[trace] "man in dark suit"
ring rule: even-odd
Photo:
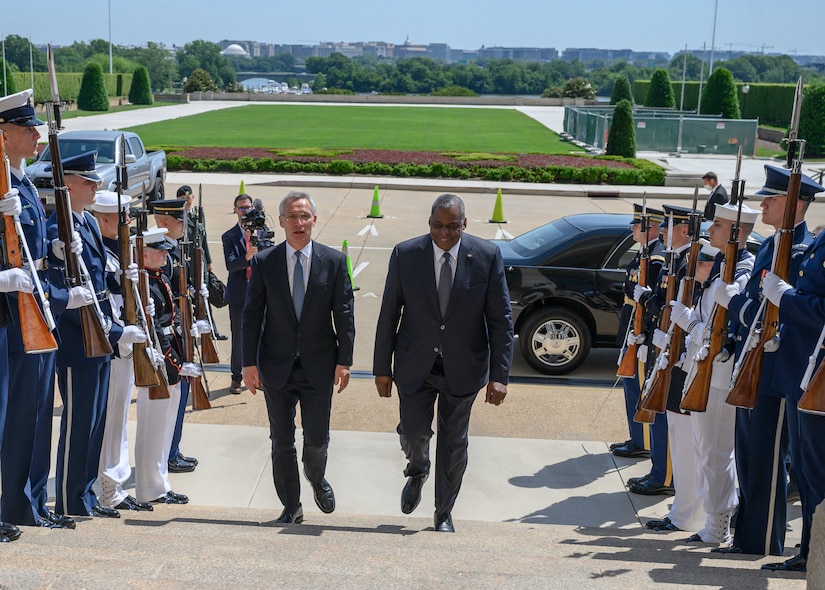
[[[710,192],[704,208],[703,218],[708,221],[712,221],[715,216],[715,208],[717,204],[722,205],[729,203],[729,197],[725,187],[718,182],[718,177],[715,172],[709,171],[702,178],[704,188]]]
[[[302,192],[289,192],[279,204],[279,224],[285,230],[286,241],[252,257],[250,276],[243,313],[243,376],[245,384],[254,395],[259,387],[263,388],[269,416],[274,484],[284,509],[277,522],[286,524],[303,522],[295,436],[295,407],[300,402],[304,440],[302,457],[305,475],[313,488],[315,502],[324,513],[331,513],[335,508],[334,492],[325,477],[333,385],[338,385],[339,394],[349,383],[355,336],[352,288],[347,269],[346,257],[341,253],[311,240],[311,232],[317,221],[316,206],[311,196]]]
[[[222,235],[222,241],[226,267],[229,272],[224,298],[229,307],[231,338],[231,357],[230,361],[231,375],[230,394],[241,394],[242,366],[242,317],[248,279],[251,272],[250,261],[257,252],[257,248],[250,243],[250,232],[242,227],[241,221],[245,214],[253,209],[252,198],[244,193],[234,198],[234,212],[237,216],[239,222]]]
[[[463,233],[467,223],[463,201],[454,194],[442,194],[434,201],[429,221],[430,233],[398,244],[392,252],[376,334],[373,372],[380,397],[390,397],[393,381],[397,385],[400,401],[400,422],[397,429],[408,464],[404,472],[407,479],[401,498],[402,512],[411,513],[420,501],[421,490],[430,470],[429,446],[435,403],[438,399],[438,439],[436,452],[435,531],[454,532],[451,514],[467,463],[467,439],[471,408],[479,390],[486,385],[486,402],[498,405],[505,399],[513,346],[513,327],[508,290],[500,250],[487,241]]]

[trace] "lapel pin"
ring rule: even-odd
[[[467,259],[471,259],[472,258],[472,254],[471,253],[467,253],[466,256]]]

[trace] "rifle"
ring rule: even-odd
[[[806,413],[818,415],[825,415],[825,368],[825,363],[821,363],[814,374],[814,370],[819,352],[825,340],[825,325],[823,325],[818,341],[809,357],[806,371],[800,384],[803,394],[797,405],[798,410]]]
[[[30,268],[30,273],[42,303],[42,312],[33,293],[18,292],[17,296],[21,333],[25,352],[31,354],[49,352],[57,349],[57,343],[52,331],[55,327],[54,319],[51,313],[49,301],[45,296],[36,269]],[[19,245],[22,245],[28,261],[32,259],[18,216],[2,215],[3,222],[0,226],[0,259],[3,268],[25,268]],[[0,130],[0,199],[11,189],[11,178],[10,163],[5,151],[5,135]]]
[[[159,344],[153,318],[146,311],[146,306],[150,300],[148,284],[148,274],[145,268],[144,257],[144,241],[143,232],[146,225],[146,210],[141,210],[138,215],[136,226],[137,232],[134,238],[135,254],[139,271],[138,289],[139,289],[138,309],[142,320],[150,336],[153,347],[163,356],[163,352]],[[156,381],[154,385],[148,385],[148,396],[149,400],[167,399],[171,396],[168,387],[168,377],[165,362],[155,364],[152,357],[152,367]],[[137,366],[136,368],[136,385],[137,383]],[[148,352],[144,348],[144,353]]]
[[[191,335],[192,320],[193,320],[191,305],[188,293],[186,267],[185,260],[181,259],[181,263],[177,268],[177,277],[179,290],[178,303],[179,308],[183,358],[184,362],[194,362],[195,337]],[[190,378],[190,387],[192,394],[192,410],[210,409],[211,405],[201,377]]]
[[[646,202],[646,192],[643,196],[641,222],[641,230],[645,237],[645,243],[641,245],[638,280],[638,285],[647,286],[647,280],[649,256],[649,235],[650,217],[647,213]],[[631,345],[626,345],[617,370],[617,377],[633,378],[636,374],[638,366],[637,354],[638,346],[635,342]],[[634,302],[632,327],[632,333],[636,336],[642,333],[643,329],[644,314],[639,303]]]
[[[703,340],[707,338],[708,355],[693,364],[693,378],[686,381],[685,394],[681,403],[682,410],[693,412],[704,412],[707,408],[714,359],[721,351],[727,336],[727,329],[728,321],[727,310],[716,304],[713,309],[710,321],[706,326],[703,336]],[[739,245],[739,239],[742,205],[744,201],[744,179],[740,179],[742,151],[741,145],[737,157],[735,176],[732,184],[731,197],[731,202],[736,202],[738,206],[736,223],[732,224],[728,241],[726,246],[724,271],[722,277],[724,283],[729,285],[734,282]],[[705,336],[708,332],[710,326],[709,337]]]
[[[140,296],[134,283],[126,278],[126,271],[132,261],[132,251],[129,224],[124,208],[120,204],[124,188],[128,181],[125,159],[126,148],[125,135],[121,135],[120,142],[120,159],[117,165],[118,222],[118,248],[120,268],[123,279],[122,289],[123,303],[123,318],[125,325],[138,325],[138,308],[140,304]],[[133,361],[135,381],[135,385],[141,387],[150,387],[159,385],[159,380],[154,364],[147,351],[151,336],[146,329],[146,324],[144,320],[139,324],[147,334],[147,342],[133,343]]]
[[[732,379],[731,390],[726,400],[728,404],[749,409],[755,407],[759,380],[762,373],[763,357],[765,352],[775,352],[779,346],[779,308],[766,299],[763,300],[764,312],[760,322],[759,314],[755,317],[751,328],[759,337],[757,345],[751,349],[745,348],[737,362]],[[797,83],[788,143],[788,157],[786,166],[792,170],[790,177],[782,223],[778,231],[779,241],[775,248],[771,271],[783,280],[788,280],[797,206],[801,186],[802,174],[801,169],[804,156],[805,139],[798,139],[798,133],[803,91],[802,77]]]
[[[65,265],[65,281],[67,289],[79,286],[89,287],[90,278],[82,257],[72,254],[68,247],[72,239],[74,225],[70,197],[65,183],[59,145],[57,137],[62,122],[60,98],[58,92],[54,63],[54,57],[50,44],[48,50],[48,65],[52,99],[52,111],[48,111],[49,143],[55,199],[55,210],[59,238],[65,245],[64,261]],[[113,351],[107,337],[107,324],[96,297],[93,303],[79,308],[79,314],[85,354],[91,358],[111,355]]]
[[[201,242],[200,228],[203,221],[202,196],[202,185],[199,185],[199,202],[197,215],[195,215],[193,249],[193,274],[196,290],[194,294],[195,300],[195,319],[206,321],[212,326],[208,303],[201,294],[201,289],[204,284],[203,248]],[[200,335],[200,349],[202,363],[213,364],[221,362],[211,333]]]

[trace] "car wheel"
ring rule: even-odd
[[[587,325],[578,314],[564,308],[552,307],[538,310],[528,318],[519,334],[520,348],[524,358],[530,366],[541,373],[555,375],[568,373],[579,367],[587,357],[591,346],[591,335]]]
[[[165,200],[165,189],[162,177],[158,175],[155,182],[155,187],[152,192],[150,200],[153,202],[159,200]]]

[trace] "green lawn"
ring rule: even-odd
[[[559,140],[556,134],[529,117],[515,110],[503,109],[366,106],[253,105],[228,109],[131,128],[140,135],[148,146],[301,148],[306,147],[475,152],[569,154],[574,147]]]

